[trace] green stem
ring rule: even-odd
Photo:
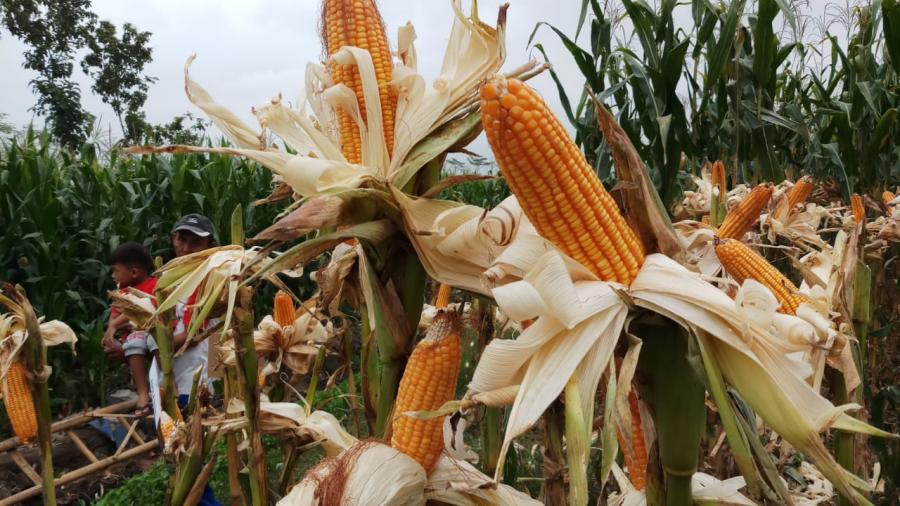
[[[325,350],[325,346],[320,346],[315,360],[309,386],[307,390],[306,399],[307,404],[311,413],[314,409],[315,396],[318,386],[319,376],[321,373],[322,364],[324,360]]]
[[[365,413],[369,434],[375,434],[376,420],[376,408],[378,397],[378,375],[375,340],[371,328],[368,317],[367,304],[360,304],[361,336],[361,380]]]
[[[667,471],[665,476],[666,484],[666,506],[691,506],[693,503],[691,485],[693,472],[691,475],[674,474]]]
[[[648,394],[658,439],[660,460],[665,476],[667,506],[692,505],[690,481],[698,466],[700,443],[706,427],[705,388],[695,375],[688,359],[688,341],[685,330],[671,320],[657,321],[650,320],[636,325],[636,334],[643,338],[644,342],[639,361],[639,371],[648,381]]]
[[[406,362],[398,357],[380,356],[381,364],[381,372],[378,393],[377,411],[374,436],[383,438],[390,423],[396,394],[403,371]]]
[[[729,447],[737,465],[745,479],[750,493],[753,497],[761,498],[768,490],[753,461],[752,453],[746,438],[741,429],[727,392],[723,376],[709,349],[710,344],[704,333],[696,336],[699,350],[701,354],[709,388],[709,392],[714,401],[727,436]]]
[[[55,480],[52,455],[52,434],[51,429],[52,417],[50,407],[50,401],[47,377],[43,377],[43,371],[47,370],[47,355],[37,318],[30,303],[23,294],[21,304],[24,312],[27,334],[27,342],[26,365],[27,369],[36,373],[31,385],[31,393],[36,406],[38,429],[38,441],[41,454],[41,470],[44,505],[56,505],[55,488]]]
[[[854,437],[852,433],[839,430],[834,431],[833,440],[835,460],[845,469],[853,473],[854,455]],[[835,369],[830,369],[830,377],[835,406],[849,403],[849,395],[846,389],[846,385],[843,374]],[[841,495],[837,503],[842,506],[847,506],[853,503],[849,499]]]
[[[238,449],[238,434],[229,432],[226,436],[227,466],[227,472],[229,487],[229,492],[232,505],[240,505],[244,503],[244,493],[241,486],[240,475],[240,461]],[[224,382],[224,388],[225,406],[229,405],[232,399],[236,397],[235,393],[237,378],[237,373],[234,367],[228,367],[225,369]],[[226,418],[234,418],[238,414],[226,414]]]
[[[247,431],[250,444],[248,450],[248,468],[250,472],[250,479],[251,499],[253,506],[262,506],[267,504],[267,488],[265,452],[262,445],[258,414],[260,397],[257,378],[258,374],[258,362],[253,335],[252,298],[252,289],[248,287],[241,287],[238,293],[239,307],[235,309],[235,315],[238,322],[239,332],[234,335],[235,350],[240,366],[238,370],[242,374],[238,377],[243,386],[245,412],[248,422]]]
[[[173,370],[174,360],[174,347],[172,329],[172,322],[175,314],[170,310],[160,314],[154,336],[158,349],[159,368],[162,374],[162,381],[160,388],[162,407],[173,420],[179,419],[176,390]],[[162,294],[157,293],[157,299],[162,301]]]
[[[589,448],[588,431],[582,408],[582,402],[578,384],[574,376],[569,379],[565,388],[565,416],[566,450],[569,473],[569,505],[578,506],[586,506],[588,502],[587,468]]]

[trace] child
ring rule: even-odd
[[[126,317],[113,307],[111,311],[108,326],[103,338],[104,349],[112,356],[122,353],[130,369],[138,394],[137,409],[134,415],[143,416],[151,414],[151,409],[146,364],[146,355],[148,354],[147,333],[143,331],[133,331]],[[148,250],[142,245],[132,241],[119,246],[110,254],[109,263],[112,268],[112,277],[121,291],[127,292],[129,287],[153,295],[157,279],[151,276],[154,269],[153,259]]]

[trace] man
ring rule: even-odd
[[[172,229],[171,238],[176,257],[184,256],[202,251],[215,246],[215,232],[212,222],[205,216],[198,214],[189,214],[182,217]],[[178,393],[178,404],[180,409],[185,409],[189,400],[194,375],[199,368],[201,372],[201,381],[206,381],[208,366],[208,338],[198,343],[193,343],[179,356],[175,357],[173,364],[173,373]],[[183,302],[179,302],[175,307],[175,326],[173,330],[173,348],[176,352],[183,346],[186,340],[196,293]],[[207,484],[198,506],[220,506],[213,494],[211,487]],[[159,377],[159,370],[154,360],[152,376],[156,379],[150,382],[155,384]],[[151,352],[155,353],[158,348],[154,340],[150,337],[147,342]],[[158,390],[154,393],[157,398],[154,404],[159,408]],[[214,324],[212,320],[204,322],[204,326]],[[157,413],[156,425],[160,424]]]
[[[188,214],[181,218],[172,229],[171,237],[176,257],[180,257],[205,250],[216,245],[214,228],[211,221],[205,216],[198,214]],[[179,396],[179,405],[186,405],[191,390],[193,377],[198,368],[202,368],[201,381],[206,380],[208,361],[208,340],[204,340],[191,346],[181,355],[175,358],[173,366],[173,372]],[[192,294],[189,299],[175,306],[175,327],[173,331],[173,338],[174,350],[178,350],[184,345],[193,311],[192,306],[196,294]]]

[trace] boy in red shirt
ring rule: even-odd
[[[123,355],[133,377],[138,396],[136,415],[145,416],[152,413],[150,401],[146,359],[148,352],[147,333],[143,331],[133,331],[127,318],[117,308],[112,307],[107,328],[102,341],[104,350],[112,357],[119,357]],[[154,270],[153,260],[148,250],[140,243],[130,242],[119,246],[110,254],[109,263],[112,268],[112,278],[122,292],[127,292],[129,287],[153,295],[157,279],[151,275]]]

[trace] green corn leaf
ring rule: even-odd
[[[538,30],[541,26],[547,26],[557,34],[564,46],[572,56],[582,74],[596,93],[602,90],[602,84],[594,65],[594,61],[592,55],[580,47],[566,35],[554,26],[544,22],[538,22],[529,37],[527,44],[532,45],[533,40]]]
[[[644,58],[648,61],[649,67],[656,69],[660,68],[660,57],[658,53],[657,42],[654,35],[655,30],[655,16],[652,9],[644,2],[640,0],[622,0],[622,4],[626,11],[634,27],[635,32],[642,46]]]
[[[721,26],[719,34],[719,39],[716,41],[712,55],[708,62],[708,68],[706,82],[706,89],[711,89],[719,83],[719,79],[731,54],[731,51],[734,45],[737,31],[737,25],[744,8],[745,0],[736,0],[730,4],[727,12],[726,17]]]
[[[890,61],[895,73],[900,74],[900,7],[895,0],[882,0],[882,10],[883,32],[887,50],[890,57]]]

